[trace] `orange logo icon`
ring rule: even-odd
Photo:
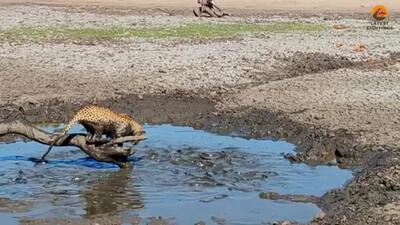
[[[376,20],[380,21],[385,19],[388,15],[388,11],[386,7],[382,5],[376,5],[376,6],[372,8],[370,12],[374,18]]]

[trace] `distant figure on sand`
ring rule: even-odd
[[[228,16],[228,14],[224,13],[221,8],[220,8],[215,4],[213,0],[198,0],[198,4],[200,5],[198,9],[194,9],[193,12],[196,17],[199,17],[205,15],[212,17],[219,17]]]

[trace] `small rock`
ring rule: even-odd
[[[273,222],[273,225],[293,225],[297,223],[293,223],[290,221],[280,221],[276,222]]]
[[[339,30],[345,29],[349,27],[343,24],[335,24],[333,27],[334,29]]]
[[[321,220],[327,215],[323,212],[321,212],[315,216],[315,219]]]
[[[219,225],[223,225],[227,224],[227,221],[225,219],[216,217],[214,216],[211,217],[211,218],[215,223]]]

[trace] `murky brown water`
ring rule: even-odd
[[[37,157],[46,150],[46,146],[31,142],[18,142],[0,145],[0,221],[9,224],[18,224],[22,219],[65,218],[89,218],[99,216],[117,216],[127,223],[134,217],[146,218],[161,216],[177,224],[193,224],[202,220],[207,224],[216,224],[215,220],[222,220],[229,224],[257,224],[279,220],[296,220],[305,223],[320,211],[315,205],[310,204],[263,200],[258,197],[259,191],[273,191],[285,194],[306,194],[321,195],[328,190],[340,186],[351,177],[351,171],[325,166],[311,167],[301,164],[292,164],[283,158],[281,154],[293,152],[295,146],[283,141],[257,140],[212,134],[187,127],[179,127],[168,125],[145,126],[149,139],[134,147],[138,150],[132,159],[134,170],[120,170],[112,165],[97,162],[88,158],[80,151],[72,147],[55,148],[49,157],[50,163],[45,165],[36,165],[27,159],[31,157]],[[81,129],[75,126],[75,131]]]

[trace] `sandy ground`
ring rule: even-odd
[[[364,12],[370,8],[377,4],[383,4],[388,7],[391,11],[400,11],[400,2],[389,0],[350,0],[352,1],[344,0],[331,1],[321,0],[240,0],[218,0],[217,3],[222,6],[228,8],[248,9],[271,10],[278,10],[282,9],[287,10],[325,10],[338,11],[359,12]],[[72,0],[68,1],[62,0],[1,0],[0,3],[10,3],[14,4],[23,3],[30,3],[50,5],[73,5],[78,6],[87,5],[110,6],[123,7],[127,6],[131,7],[150,8],[158,7],[177,8],[184,8],[196,6],[196,0],[153,0],[149,1],[127,0],[111,1],[113,0]]]
[[[391,31],[368,31],[366,27],[370,21],[336,17],[310,16],[302,19],[282,15],[270,17],[237,17],[223,18],[223,22],[241,21],[245,22],[300,21],[323,24],[330,27],[335,24],[346,24],[350,28],[340,31],[333,29],[317,33],[298,33],[247,35],[236,38],[201,41],[185,40],[154,40],[132,39],[121,42],[103,42],[91,44],[66,42],[0,42],[0,104],[2,108],[2,119],[12,119],[21,111],[30,119],[60,118],[69,113],[78,105],[96,102],[106,102],[110,105],[141,113],[138,117],[142,122],[166,122],[181,123],[196,126],[212,126],[210,120],[216,120],[222,127],[226,118],[230,127],[227,131],[240,130],[245,134],[252,136],[287,138],[299,145],[300,160],[324,161],[323,155],[335,157],[342,166],[363,166],[364,170],[342,190],[327,193],[321,206],[326,212],[325,216],[314,222],[318,224],[397,224],[400,186],[398,161],[400,133],[397,128],[400,121],[399,87],[400,83],[400,50],[399,21],[392,17],[390,24],[396,29]],[[5,5],[0,8],[0,27],[61,25],[84,26],[104,26],[113,24],[161,25],[216,21],[183,16],[168,16],[158,10],[149,15],[122,13],[98,13],[92,9],[27,5]],[[296,1],[300,8],[312,7],[316,4],[339,11],[342,5],[317,1]],[[345,6],[349,9],[368,9],[368,1],[353,1]],[[174,7],[179,1],[157,1],[157,7]],[[266,1],[244,1],[250,7],[267,7]],[[236,1],[224,1],[228,7],[240,7]],[[280,6],[290,5],[289,1],[273,1]],[[396,9],[398,3],[387,1],[390,8]],[[355,50],[360,43],[367,48],[360,52]],[[51,5],[66,2],[50,1],[41,1]],[[130,5],[135,1],[121,1],[117,4]],[[142,7],[155,7],[151,3],[145,2]],[[103,6],[112,3],[100,1]],[[78,1],[84,5],[91,1]],[[76,0],[68,4],[78,4]]]
[[[378,145],[391,145],[398,148],[400,144],[400,137],[397,133],[400,121],[399,114],[399,97],[400,90],[398,85],[400,81],[399,72],[400,65],[398,63],[383,70],[379,68],[367,71],[350,69],[342,69],[331,72],[313,74],[269,83],[245,90],[232,98],[234,107],[252,107],[288,113],[291,119],[302,123],[313,124],[334,130],[345,129],[357,135],[357,140],[363,144]]]

